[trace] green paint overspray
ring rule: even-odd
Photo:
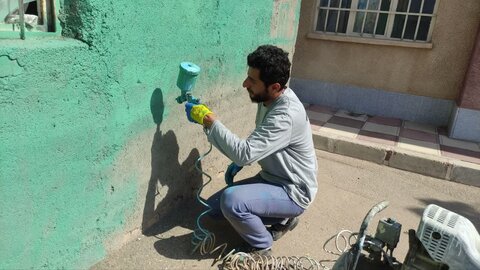
[[[168,117],[178,91],[175,85],[179,62],[187,60],[199,64],[203,69],[202,78],[197,84],[195,95],[202,96],[213,86],[225,81],[236,81],[245,74],[245,55],[260,44],[269,43],[292,47],[296,38],[279,34],[271,38],[271,19],[274,1],[229,1],[225,0],[145,1],[64,0],[60,2],[63,37],[33,37],[24,41],[0,39],[0,60],[9,64],[0,77],[0,166],[0,194],[2,201],[0,212],[0,269],[27,269],[86,268],[104,257],[106,252],[105,243],[113,234],[132,229],[124,227],[138,205],[139,183],[146,181],[134,171],[121,176],[111,173],[119,156],[128,144],[142,133],[156,128],[150,109],[150,103],[154,90],[160,88],[164,96],[173,100],[164,104],[162,117],[156,116],[157,120],[170,121]],[[297,17],[299,3],[291,2]],[[152,141],[143,143],[148,148]]]

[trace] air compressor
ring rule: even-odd
[[[409,237],[409,249],[402,264],[393,255],[393,251],[398,243],[402,225],[392,218],[382,219],[378,223],[375,235],[371,236],[365,233],[369,223],[373,216],[388,206],[388,201],[383,201],[373,207],[364,218],[357,236],[357,240],[348,251],[343,253],[333,266],[332,270],[480,270],[480,236],[472,223],[465,217],[434,204],[429,205],[425,208],[417,230],[410,229],[408,233]]]

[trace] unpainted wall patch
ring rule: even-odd
[[[271,17],[270,34],[270,38],[277,38],[281,37],[288,38],[293,38],[295,34],[295,27],[296,25],[295,20],[296,16],[295,14],[297,7],[298,1],[284,0],[275,0],[273,4],[273,8]]]

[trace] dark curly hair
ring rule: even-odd
[[[288,53],[283,50],[282,49],[272,45],[261,45],[253,52],[249,54],[247,58],[247,62],[249,67],[259,69],[260,73],[260,79],[264,82],[266,87],[270,86],[271,84],[278,83],[280,84],[282,88],[285,88],[289,78],[290,74],[290,69],[291,65],[290,61],[288,57]]]

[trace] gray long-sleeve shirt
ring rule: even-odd
[[[313,144],[310,124],[303,105],[291,89],[287,88],[282,95],[267,107],[259,102],[256,119],[256,129],[245,139],[241,139],[224,126],[220,121],[216,120],[206,132],[209,141],[225,155],[235,163],[240,166],[248,165],[258,161],[262,169],[260,174],[266,181],[282,185],[293,201],[305,210],[313,200],[317,192],[317,161]]]

